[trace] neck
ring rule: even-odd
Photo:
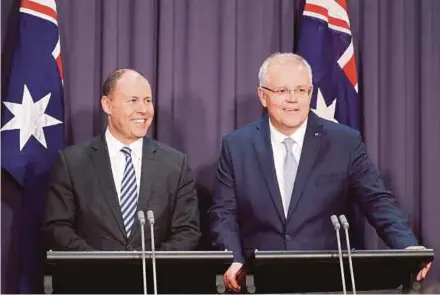
[[[300,126],[290,128],[282,126],[279,126],[273,122],[271,118],[269,117],[270,122],[273,127],[274,128],[279,132],[284,135],[288,137],[295,133],[299,127],[300,127],[302,123],[301,122]]]
[[[128,145],[136,141],[139,138],[127,138],[121,135],[110,125],[108,127],[109,131],[113,137],[125,145]]]

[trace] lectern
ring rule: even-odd
[[[254,251],[245,265],[247,271],[242,289],[243,293],[270,294],[321,292],[342,293],[342,286],[338,251]],[[47,252],[46,283],[47,293],[51,293],[51,276],[53,275],[53,293],[115,293],[124,294],[135,293],[142,294],[142,252]],[[158,294],[214,294],[224,293],[223,274],[232,263],[232,253],[227,251],[196,251],[192,252],[156,252]],[[385,290],[399,290],[405,293],[413,292],[413,283],[422,264],[432,261],[434,257],[434,250],[379,250],[367,251],[361,250],[351,251],[357,291],[375,291],[380,294]],[[153,294],[153,289],[151,252],[146,252],[148,285],[148,294]],[[343,258],[347,290],[351,290],[351,283],[347,252],[343,251]]]
[[[91,251],[65,252],[49,251],[47,254],[45,274],[45,293],[65,293],[76,294],[85,293],[89,294],[96,293],[143,294],[142,265],[142,251]],[[215,294],[224,292],[223,275],[232,262],[232,253],[227,251],[165,251],[155,251],[156,260],[158,293],[163,294]],[[152,251],[146,251],[147,288],[148,294],[153,294]]]
[[[338,251],[255,251],[246,266],[248,269],[247,282],[244,287],[250,292],[260,294],[300,293],[311,292],[342,292],[342,283]],[[376,250],[370,251],[364,250],[352,251],[352,258],[356,291],[376,291],[375,294],[385,290],[400,290],[404,293],[413,292],[415,280],[422,264],[432,261],[434,257],[434,251],[430,249],[424,250]],[[347,251],[342,251],[347,291],[352,291]]]

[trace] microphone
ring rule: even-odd
[[[141,210],[137,212],[137,216],[140,223],[141,229],[141,235],[142,255],[142,260],[143,280],[143,284],[144,294],[147,295],[147,291],[146,272],[146,267],[145,248],[145,234],[144,230],[145,222],[145,215],[143,211]]]
[[[152,210],[148,210],[147,213],[147,217],[150,225],[151,243],[152,255],[153,273],[154,293],[156,295],[157,295],[157,286],[156,267],[155,247],[154,230],[154,225],[155,221],[154,218],[154,214]]]
[[[343,228],[344,228],[346,240],[348,256],[349,260],[350,273],[352,286],[352,290],[353,294],[356,294],[355,282],[353,269],[351,253],[351,250],[348,231],[349,225],[349,224],[345,216],[346,215],[341,215],[340,214],[339,219],[341,222]]]
[[[343,290],[343,294],[347,294],[346,293],[345,276],[343,263],[342,258],[341,244],[339,231],[341,226],[336,215],[332,215],[331,217],[331,221],[336,232],[337,238],[338,249],[339,257],[339,261],[340,265],[341,275]]]

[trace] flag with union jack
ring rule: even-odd
[[[358,94],[358,81],[352,36],[347,9],[346,0],[306,0],[301,23],[298,47],[298,53],[306,59],[312,66],[314,90],[312,102],[312,109],[319,115],[327,119],[341,123],[360,130],[360,102]]]
[[[58,27],[56,4],[54,0],[21,0],[19,11],[19,18],[14,49],[8,79],[8,86],[6,94],[2,99],[1,138],[1,151],[2,169],[10,174],[20,188],[22,199],[22,209],[19,213],[21,223],[20,242],[21,248],[19,252],[20,259],[18,293],[32,293],[43,290],[36,289],[38,284],[42,284],[42,265],[44,254],[40,232],[44,215],[44,196],[49,177],[49,172],[58,151],[65,146],[64,131],[63,75]]]
[[[346,125],[360,131],[361,120],[360,115],[360,99],[358,93],[358,78],[355,59],[353,42],[348,13],[346,0],[306,0],[300,25],[298,48],[298,54],[304,57],[310,64],[312,69],[314,89],[311,105],[312,110],[323,118]],[[358,207],[354,205],[350,218],[352,223],[353,243],[358,249],[364,247],[364,219]]]

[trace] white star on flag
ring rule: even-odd
[[[45,113],[48,104],[51,96],[50,92],[38,101],[34,103],[31,95],[26,85],[24,85],[24,90],[22,100],[22,104],[8,102],[4,102],[5,106],[9,109],[14,116],[10,121],[5,124],[1,130],[2,131],[20,129],[20,152],[32,135],[47,149],[47,145],[43,129],[43,127],[51,126],[59,124],[62,124],[62,122]]]
[[[335,118],[335,110],[337,98],[336,97],[328,107],[323,96],[319,88],[318,89],[317,98],[316,109],[311,108],[316,114],[322,118],[338,123],[339,123]]]

